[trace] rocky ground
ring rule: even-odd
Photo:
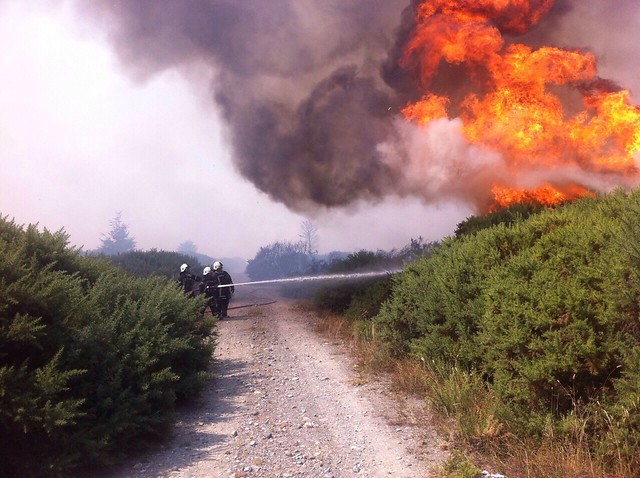
[[[429,477],[438,476],[437,469],[445,455],[423,409],[420,401],[398,396],[390,391],[384,380],[363,380],[345,345],[317,333],[313,325],[319,320],[312,311],[295,302],[273,297],[264,289],[238,292],[232,304],[231,317],[219,323],[214,375],[198,402],[182,411],[170,440],[155,451],[132,459],[117,468],[97,473],[92,478],[153,477],[193,478],[264,477],[274,478],[295,477],[331,478]]]

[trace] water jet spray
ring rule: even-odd
[[[232,287],[248,285],[253,285],[279,283],[298,282],[304,282],[328,280],[344,280],[368,278],[378,277],[393,274],[401,271],[401,269],[396,270],[374,271],[369,272],[353,273],[328,274],[316,276],[303,276],[287,278],[265,280],[218,285],[218,288]]]

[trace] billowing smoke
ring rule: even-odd
[[[461,137],[459,120],[444,118],[433,122],[426,131],[405,121],[398,112],[410,101],[417,100],[422,94],[420,82],[397,63],[414,24],[416,3],[405,0],[273,0],[256,1],[220,0],[94,0],[87,2],[76,0],[78,8],[99,23],[106,31],[124,66],[137,78],[144,79],[163,70],[178,68],[196,80],[205,77],[211,84],[210,97],[222,114],[238,171],[266,194],[294,210],[307,213],[322,207],[341,207],[360,201],[376,202],[388,196],[418,196],[429,202],[454,197],[474,205],[486,204],[488,176],[499,174],[503,161],[500,155],[472,147]],[[601,0],[560,0],[545,10],[543,0],[531,0],[535,10],[549,14],[527,34],[515,27],[509,15],[519,16],[518,9],[506,9],[499,21],[507,38],[522,36],[535,45],[547,39],[561,41],[568,47],[587,47],[590,35],[583,32],[574,36],[563,25],[563,18],[571,18],[574,9],[600,8]],[[468,79],[455,64],[440,68],[431,88],[454,97],[470,93]],[[616,1],[616,11],[636,11],[635,0]]]

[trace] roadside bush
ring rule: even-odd
[[[584,424],[590,454],[608,467],[621,462],[636,473],[640,468],[640,399],[640,190],[629,193],[618,191],[605,197],[587,198],[507,224],[499,224],[446,240],[430,257],[408,265],[395,281],[392,295],[373,320],[383,345],[396,356],[411,355],[428,362],[454,364],[473,377],[483,377],[498,402],[492,413],[506,432],[521,436],[546,437],[567,435],[566,419],[579,410],[590,410]]]
[[[368,321],[378,314],[382,303],[390,297],[394,281],[394,275],[390,274],[374,280],[369,284],[354,293],[351,301],[345,313],[346,317],[352,321],[359,320],[364,320]]]
[[[349,308],[352,298],[358,291],[362,291],[366,286],[365,284],[337,284],[339,285],[323,286],[319,287],[315,292],[313,298],[313,302],[316,307],[335,313],[343,313]]]
[[[202,387],[214,344],[213,323],[199,315],[199,301],[186,299],[170,280],[157,277],[145,279],[136,278],[103,260],[84,256],[79,251],[68,247],[68,236],[63,232],[39,232],[35,224],[24,228],[0,217],[0,466],[8,476],[63,476],[76,466],[113,460],[124,450],[129,451],[145,440],[161,433],[170,420],[177,401],[191,397]]]
[[[466,367],[472,366],[478,355],[472,339],[477,330],[479,317],[484,309],[484,296],[482,292],[492,265],[500,260],[500,251],[494,247],[474,247],[473,237],[456,241],[448,239],[428,258],[422,259],[406,266],[402,274],[397,277],[391,299],[383,304],[379,315],[373,319],[380,333],[379,337],[392,355],[398,357],[411,352],[417,357],[429,360],[446,360],[455,361]],[[503,254],[508,254],[505,244]]]
[[[478,339],[479,348],[483,353],[483,370],[492,378],[495,388],[506,399],[520,404],[524,423],[530,418],[529,408],[563,414],[570,410],[576,401],[582,402],[598,398],[603,388],[611,387],[611,379],[617,377],[620,354],[624,343],[619,335],[622,317],[610,311],[613,288],[620,288],[620,280],[612,274],[619,255],[612,246],[614,237],[620,232],[618,220],[608,215],[594,215],[595,201],[585,200],[568,210],[559,210],[535,218],[527,223],[526,229],[533,232],[537,240],[494,271],[493,277],[485,291],[489,308],[483,313]]]
[[[425,256],[430,253],[433,244],[423,244],[422,239],[412,240],[411,245],[397,253],[380,251],[375,252],[363,250],[353,253],[342,259],[334,261],[327,269],[328,274],[346,274],[365,271],[391,271],[385,276],[355,281],[338,280],[329,285],[318,287],[313,298],[314,305],[322,309],[335,313],[346,313],[348,318],[352,320],[367,320],[376,315],[382,301],[389,297],[391,284],[389,280],[393,271],[399,270],[403,265],[405,259],[413,259],[418,256]]]

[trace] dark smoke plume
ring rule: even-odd
[[[78,7],[101,23],[125,66],[135,76],[142,79],[166,69],[177,67],[201,72],[206,71],[212,75],[212,95],[226,123],[235,163],[240,173],[273,198],[296,210],[308,211],[318,206],[343,206],[358,199],[375,200],[393,192],[399,173],[382,162],[375,147],[393,133],[391,118],[398,106],[395,93],[381,79],[380,66],[386,58],[406,0],[280,0],[258,1],[219,0],[142,0],[132,1],[94,0],[90,3],[78,2]]]
[[[429,201],[449,194],[473,202],[473,194],[460,184],[461,180],[478,181],[476,171],[466,171],[460,146],[434,146],[431,153],[444,155],[437,169],[413,165],[409,148],[402,145],[408,133],[397,128],[398,111],[406,102],[420,97],[419,85],[396,65],[401,47],[412,28],[415,0],[94,0],[87,2],[76,0],[77,6],[103,27],[127,70],[141,80],[166,69],[179,68],[191,75],[210,75],[212,88],[211,95],[226,123],[226,130],[238,171],[269,196],[294,210],[308,212],[320,207],[346,206],[359,200],[378,201],[389,195],[417,195]],[[559,32],[554,22],[571,11],[576,0],[558,0],[545,20],[530,35],[533,42]],[[443,69],[434,87],[465,94],[465,77],[454,66]],[[389,144],[393,144],[394,160],[389,160]],[[421,173],[407,178],[407,170]],[[596,3],[600,0],[583,0],[582,4]]]

